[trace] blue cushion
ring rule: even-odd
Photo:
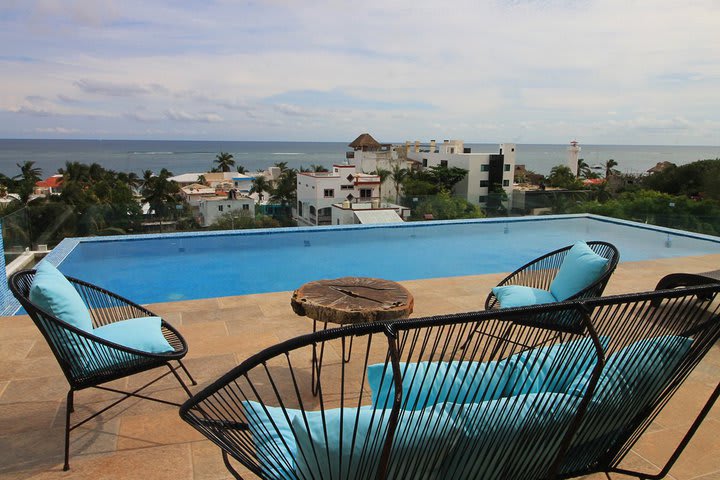
[[[505,394],[509,396],[527,393],[548,392],[565,393],[578,375],[584,374],[587,368],[591,371],[596,363],[597,359],[593,342],[591,338],[584,338],[568,342],[527,350],[509,358],[513,365],[508,368],[517,374]],[[609,342],[609,337],[600,337],[600,342],[604,350]]]
[[[402,389],[403,395],[402,408],[409,410],[419,410],[436,403],[437,399],[437,393],[433,388],[434,383],[441,382],[445,375],[446,365],[442,362],[426,362],[400,363],[400,369],[402,377]],[[372,394],[372,404],[374,408],[392,408],[394,397],[394,385],[391,365],[382,363],[368,366],[367,371],[367,378]]]
[[[296,477],[292,474],[295,468],[295,457],[297,450],[295,437],[290,423],[295,416],[300,414],[300,410],[286,409],[284,410],[280,407],[265,406],[257,402],[251,401],[243,401],[242,403],[259,464],[268,478],[288,479]],[[314,411],[307,413],[311,416],[315,415]]]
[[[576,396],[547,392],[520,395],[471,404],[446,405],[445,410],[462,430],[463,434],[458,440],[450,455],[446,457],[440,478],[519,478],[523,472],[532,471],[542,478],[545,469],[551,465],[560,442],[571,422],[580,400]]]
[[[550,291],[558,301],[564,301],[589,286],[600,278],[605,270],[609,260],[597,254],[584,242],[576,242],[566,255],[556,276],[550,286]]]
[[[616,352],[609,357],[601,374],[592,399],[602,403],[613,400],[622,402],[627,399],[637,392],[643,392],[643,396],[647,396],[661,388],[690,348],[692,343],[692,339],[680,336],[663,336],[640,340]],[[592,368],[589,368],[568,387],[568,393],[579,395],[583,393],[592,373]]]
[[[506,286],[494,287],[492,291],[499,301],[501,308],[507,308],[518,307],[557,302],[557,300],[550,292],[546,290],[517,285],[510,285]]]
[[[629,422],[652,403],[662,390],[691,347],[692,339],[680,336],[662,336],[636,342],[611,355],[599,377],[597,386],[585,416],[571,444],[562,471],[573,471],[593,462],[609,448],[622,439],[622,432]],[[584,392],[593,370],[589,367],[568,389],[569,393],[578,396]]]
[[[454,361],[447,363],[447,378],[444,385],[436,389],[436,400],[451,403],[473,403],[500,398],[505,395],[506,390],[513,381],[514,375],[512,369],[508,367],[508,358],[497,361],[484,362],[464,361]]]
[[[29,293],[30,300],[41,308],[64,322],[86,331],[90,332],[93,328],[91,317],[87,307],[78,292],[57,268],[47,261],[43,261],[39,263]]]
[[[306,422],[301,416],[295,416],[291,423],[297,440],[297,477],[328,480],[335,479],[374,479],[378,468],[391,410],[346,408],[325,411],[324,419],[316,417]],[[389,465],[387,478],[437,478],[437,472],[455,440],[461,435],[449,416],[440,409],[401,410],[393,442],[391,460]]]
[[[162,334],[161,325],[161,319],[158,317],[142,317],[120,321],[96,328],[92,333],[98,337],[111,342],[131,348],[151,353],[163,353],[170,352],[174,350]]]

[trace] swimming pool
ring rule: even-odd
[[[402,280],[469,275],[512,271],[533,258],[579,240],[606,240],[618,246],[623,261],[720,253],[720,238],[667,229],[591,215],[554,216],[436,222],[420,222],[388,225],[300,228],[222,232],[85,238],[66,239],[46,257],[64,273],[102,286],[140,303],[150,303],[293,290],[307,281],[345,276],[365,276]]]

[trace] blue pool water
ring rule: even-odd
[[[141,303],[150,303],[293,290],[307,281],[345,276],[364,276],[403,280],[508,272],[545,253],[580,240],[606,240],[618,246],[623,261],[720,253],[720,238],[695,235],[591,216],[557,216],[508,220],[410,223],[391,226],[371,226],[312,228],[133,237],[110,237],[86,239],[67,239],[47,257],[65,273],[102,286]]]

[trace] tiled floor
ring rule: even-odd
[[[129,400],[71,434],[71,471],[62,473],[64,402],[67,385],[47,346],[27,317],[0,317],[0,479],[104,479],[230,479],[222,463],[219,450],[179,419],[177,408],[139,400]],[[290,292],[274,293],[151,305],[151,309],[178,327],[191,347],[185,363],[201,384],[206,384],[262,348],[311,330],[312,320],[295,316],[289,306]],[[698,409],[720,377],[720,346],[716,346],[627,459],[628,465],[652,469],[683,432],[682,428]],[[503,275],[489,275],[402,282],[415,296],[415,317],[480,309],[489,290]],[[649,290],[663,274],[677,271],[698,272],[711,269],[720,264],[720,255],[621,264],[608,285],[607,294]],[[670,479],[720,479],[720,412],[720,407],[714,409],[672,471]],[[97,391],[83,391],[76,395],[76,414],[88,413],[107,403],[111,395]],[[183,392],[168,379],[154,390],[164,398],[183,401]],[[142,377],[118,382],[124,386],[139,385]],[[599,475],[587,478],[606,478]]]

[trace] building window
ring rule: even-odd
[[[223,206],[221,205],[218,206],[218,211],[223,212]]]
[[[334,189],[324,189],[324,197],[326,198],[330,198],[334,197]]]
[[[309,208],[309,212],[312,217],[314,217],[316,214],[316,210],[314,206],[310,206]]]
[[[423,167],[427,167],[428,166],[428,162],[427,158],[423,158],[422,161],[422,165]]]
[[[249,210],[249,205],[247,204],[243,204],[242,207],[243,210]]]
[[[448,161],[446,160],[441,160],[440,163],[441,166],[446,167],[448,166]]]
[[[509,164],[504,164],[504,170],[505,172],[509,172],[511,169],[511,165]]]
[[[481,188],[485,187],[489,187],[489,181],[487,180],[481,180],[480,182],[480,186]]]
[[[489,165],[487,164],[482,164],[480,170],[481,172],[485,172],[489,171]]]
[[[354,178],[352,174],[350,174],[346,177],[347,181],[352,182]]]
[[[479,196],[479,203],[486,203],[486,196]]]
[[[503,180],[503,187],[508,187],[509,185],[509,180]]]
[[[341,185],[341,190],[352,190],[354,189],[354,185]]]
[[[372,189],[360,189],[360,198],[371,198],[372,196]]]

